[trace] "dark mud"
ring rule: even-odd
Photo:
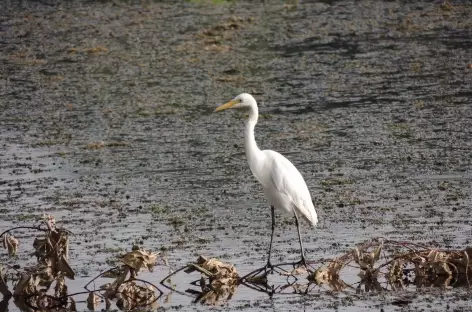
[[[471,164],[472,6],[466,2],[300,1],[299,5],[281,1],[212,3],[196,1],[171,3],[104,1],[7,1],[0,3],[0,193],[1,229],[28,224],[48,212],[77,235],[71,242],[71,263],[78,276],[68,289],[75,292],[100,271],[113,265],[115,256],[136,243],[150,250],[166,250],[170,264],[178,268],[202,254],[234,263],[240,272],[247,273],[264,262],[269,236],[269,208],[246,163],[242,142],[244,113],[211,113],[215,106],[242,92],[252,93],[259,102],[261,117],[255,134],[260,147],[285,153],[303,174],[313,196],[321,224],[315,229],[303,228],[309,259],[329,258],[347,252],[355,244],[376,236],[456,249],[471,246]],[[470,294],[467,289],[432,289],[404,293],[350,294],[320,291],[308,296],[280,296],[270,300],[264,295],[241,288],[224,309],[258,312],[262,309],[370,311],[405,309],[467,309]],[[296,232],[290,216],[279,216],[274,258],[288,262],[297,258]],[[207,308],[190,304],[191,299],[174,294],[164,307],[189,311]],[[21,242],[19,260],[22,265],[32,264],[27,246],[31,244],[30,232],[16,233]],[[3,263],[18,263],[2,253],[0,258]],[[167,268],[156,269],[160,278],[167,274]]]

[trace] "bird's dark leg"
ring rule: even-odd
[[[268,258],[266,267],[272,269],[273,267],[270,260],[271,258],[271,254],[273,239],[275,228],[275,211],[274,206],[271,206],[271,217],[272,221],[271,230],[271,236],[269,250],[268,254]]]
[[[297,228],[299,240],[301,253],[301,260],[302,261],[298,262],[306,267],[307,266],[307,262],[305,256],[305,252],[301,236],[299,224],[299,220],[296,211],[294,211],[295,221],[296,226]]]

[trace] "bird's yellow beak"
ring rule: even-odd
[[[216,108],[215,111],[216,112],[223,110],[228,109],[235,105],[235,104],[239,103],[239,100],[233,100]]]

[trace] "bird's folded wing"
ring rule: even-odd
[[[304,180],[300,173],[291,162],[279,153],[274,152],[270,155],[273,159],[272,168],[270,178],[273,185],[279,192],[289,197],[299,212],[301,212],[304,217],[314,225],[317,223],[317,217],[311,198],[311,196]]]

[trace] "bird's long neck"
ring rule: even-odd
[[[260,149],[259,149],[255,140],[254,129],[257,123],[258,117],[258,108],[255,102],[250,108],[248,121],[246,121],[245,136],[245,142],[246,156],[252,172],[256,175],[255,170],[257,170],[258,164],[257,166],[258,160],[262,157]]]

